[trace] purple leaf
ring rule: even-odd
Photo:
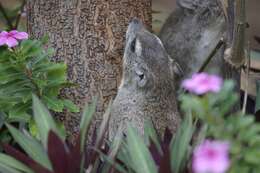
[[[68,161],[68,154],[66,150],[67,148],[66,144],[64,143],[63,142],[53,131],[50,131],[48,137],[48,155],[53,167],[54,172],[57,173],[74,173],[72,172],[67,172],[69,171],[68,166],[70,164]]]
[[[80,172],[80,168],[82,157],[82,155],[80,151],[80,135],[78,135],[75,142],[75,145],[74,145],[70,147],[70,151],[68,156],[69,168],[69,172],[72,173],[76,173]]]
[[[170,132],[169,128],[166,128],[165,131],[163,140],[161,146],[162,144],[162,149],[163,151],[168,149],[170,144],[173,137],[173,135],[171,131]]]
[[[171,173],[171,169],[170,158],[170,153],[169,149],[166,149],[162,158],[160,161],[159,168],[159,173]]]
[[[161,159],[161,155],[157,148],[157,147],[153,140],[150,140],[150,143],[149,150],[157,166],[158,165],[159,165]]]

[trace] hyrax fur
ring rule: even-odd
[[[177,0],[177,7],[169,17],[166,21],[161,31],[159,36],[163,43],[167,51],[178,63],[181,67],[184,73],[181,80],[184,78],[190,77],[193,73],[198,72],[200,68],[205,61],[209,55],[214,49],[221,38],[226,36],[226,30],[227,30],[225,18],[223,14],[221,5],[219,0]],[[223,70],[225,67],[225,63],[223,58],[224,48],[223,46],[215,55],[205,70],[208,72],[213,73],[223,76],[227,73]]]
[[[119,131],[126,133],[127,124],[130,123],[137,129],[140,134],[144,134],[144,124],[146,120],[152,120],[159,133],[162,134],[166,127],[168,127],[174,132],[175,132],[180,121],[180,118],[177,110],[174,84],[176,65],[166,52],[159,38],[155,35],[147,31],[141,22],[137,19],[133,19],[128,28],[126,35],[126,43],[123,61],[123,77],[119,88],[111,109],[111,117],[109,125],[109,135],[110,139]]]

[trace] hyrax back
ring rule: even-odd
[[[167,51],[180,65],[184,73],[183,78],[187,78],[192,74],[198,71],[208,56],[215,47],[221,38],[225,37],[226,31],[226,24],[224,16],[221,9],[220,0],[177,0],[177,8],[169,17],[166,21],[160,33],[160,37]],[[213,58],[208,67],[205,71],[218,74],[223,76],[225,63],[223,57],[224,48],[222,47],[216,54]]]
[[[162,133],[167,126],[174,132],[175,132],[180,120],[176,105],[176,101],[174,85],[174,73],[175,65],[166,52],[159,38],[153,34],[147,31],[139,20],[135,19],[129,25],[126,36],[126,43],[123,61],[123,77],[116,97],[112,105],[111,116],[109,127],[109,134],[111,139],[118,130],[125,132],[127,124],[131,122],[138,131],[143,135],[144,122],[149,119],[153,121],[158,131]]]

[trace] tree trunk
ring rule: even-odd
[[[68,66],[68,79],[72,82],[78,83],[79,87],[67,89],[63,90],[63,95],[73,101],[82,108],[86,102],[90,102],[94,96],[98,95],[99,99],[95,123],[99,123],[105,108],[109,100],[115,96],[121,77],[121,64],[126,28],[131,18],[136,17],[140,18],[149,27],[151,27],[151,0],[29,0],[27,5],[28,15],[28,31],[31,36],[39,38],[46,34],[50,37],[50,45],[55,48],[56,52],[52,60],[59,61],[64,61]],[[62,117],[66,127],[70,134],[74,134],[78,132],[78,124],[80,118],[78,114],[65,113]]]

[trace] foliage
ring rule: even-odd
[[[28,0],[18,0],[20,1],[11,2],[12,5],[8,8],[4,5],[6,4],[2,2],[0,2],[0,24],[2,29],[5,30],[10,30],[19,28],[20,29],[24,30],[26,29],[26,25],[25,21],[22,20],[24,19],[26,12],[25,14],[25,9],[26,1]]]
[[[53,56],[54,50],[45,46],[49,39],[45,37],[40,40],[24,40],[18,45],[15,44],[13,47],[0,46],[0,130],[1,128],[0,139],[1,142],[12,142],[12,138],[6,128],[3,126],[5,122],[10,123],[16,126],[29,128],[31,134],[38,137],[38,131],[32,118],[32,94],[36,94],[52,112],[61,112],[65,109],[72,112],[79,112],[78,108],[74,103],[67,99],[63,99],[58,96],[62,88],[73,86],[74,84],[68,82],[66,78],[66,72],[67,68],[66,64],[51,62],[49,57]],[[20,34],[13,38],[7,38],[15,41],[16,37],[20,40],[19,38],[25,39],[27,33],[14,30],[8,33],[15,33]],[[2,43],[5,38],[3,34],[8,32],[3,31],[1,34]],[[23,33],[23,38],[17,36],[21,36]],[[2,150],[1,146],[0,150]]]
[[[120,172],[150,173],[168,173],[189,172],[189,168],[187,164],[191,157],[191,145],[192,135],[196,126],[192,122],[192,118],[190,114],[185,117],[175,136],[171,133],[169,129],[166,129],[163,139],[160,139],[153,125],[149,122],[147,122],[145,130],[144,138],[149,140],[143,140],[139,134],[135,130],[132,126],[129,126],[127,135],[126,140],[122,142],[122,146],[119,151],[117,159],[120,164],[125,166],[123,168],[118,165],[116,166]]]
[[[259,162],[260,164],[260,124],[255,122],[254,117],[250,115],[244,115],[240,112],[236,113],[231,113],[232,107],[237,101],[238,97],[233,91],[234,85],[232,81],[226,81],[222,89],[219,93],[215,94],[209,93],[205,95],[201,96],[186,94],[182,95],[180,99],[182,103],[182,109],[187,111],[188,110],[192,110],[192,115],[200,120],[202,124],[203,130],[203,138],[208,138],[226,141],[230,142],[230,155],[231,163],[229,171],[230,173],[237,172],[260,172]]]
[[[33,96],[33,103],[34,117],[36,125],[40,132],[40,141],[32,137],[25,131],[23,133],[7,123],[6,125],[16,141],[25,152],[26,154],[6,144],[3,146],[7,154],[0,154],[0,171],[15,172],[19,173],[22,172],[34,173],[32,172],[43,173],[78,173],[83,172],[87,169],[93,172],[99,172],[100,166],[99,167],[101,161],[98,152],[101,151],[104,143],[104,136],[107,129],[107,125],[109,117],[109,108],[104,115],[104,119],[101,126],[102,128],[97,135],[94,135],[92,143],[93,143],[92,147],[86,147],[86,142],[85,137],[89,131],[89,126],[93,116],[96,105],[96,99],[90,106],[86,106],[83,114],[80,129],[80,133],[75,141],[75,145],[65,142],[64,136],[61,132],[48,111],[36,96]]]
[[[260,155],[259,151],[260,141],[260,124],[256,123],[252,116],[239,113],[231,113],[232,107],[236,102],[239,97],[233,92],[234,86],[233,81],[225,81],[222,87],[218,93],[206,93],[203,95],[197,95],[186,93],[180,95],[181,106],[182,110],[185,115],[183,121],[174,136],[167,128],[162,139],[161,139],[152,122],[148,121],[145,124],[144,133],[141,137],[136,131],[130,123],[125,137],[120,131],[111,142],[105,140],[109,118],[110,104],[104,116],[99,131],[95,130],[94,134],[89,142],[91,145],[86,145],[86,136],[89,136],[89,127],[95,111],[96,105],[96,98],[90,106],[86,106],[83,112],[80,128],[80,134],[78,135],[74,145],[67,142],[64,135],[52,118],[49,112],[41,102],[37,96],[33,95],[33,107],[34,119],[39,130],[40,140],[34,138],[26,131],[21,132],[6,122],[6,125],[13,137],[25,153],[7,144],[3,144],[6,154],[0,154],[0,171],[17,173],[26,172],[31,173],[35,172],[40,173],[82,173],[86,171],[94,173],[191,173],[193,168],[193,153],[196,148],[206,141],[212,145],[227,143],[230,163],[228,161],[229,173],[240,172],[249,172],[255,173],[259,172]]]
[[[166,173],[177,169],[182,170],[186,169],[186,163],[191,154],[188,146],[191,140],[191,133],[194,128],[191,122],[191,116],[188,116],[183,122],[180,129],[174,139],[171,132],[167,129],[163,140],[160,140],[155,129],[151,123],[146,123],[145,134],[146,142],[144,142],[131,126],[129,126],[126,140],[122,138],[120,131],[108,148],[105,144],[104,136],[107,130],[110,108],[106,112],[98,134],[92,137],[92,147],[86,147],[86,137],[89,131],[89,126],[95,110],[96,100],[90,106],[86,106],[83,112],[80,128],[80,132],[74,145],[65,142],[64,136],[48,111],[35,95],[33,97],[33,107],[34,117],[40,136],[40,141],[31,136],[24,130],[21,132],[6,122],[6,124],[13,137],[26,154],[7,144],[3,144],[6,154],[0,154],[0,171],[16,172],[59,173],[79,173],[87,169],[93,172],[131,172],[144,173],[157,172]],[[177,167],[171,167],[173,160],[178,162]]]
[[[41,41],[33,40],[24,40],[19,46],[12,49],[5,47],[0,47],[0,106],[2,118],[7,122],[29,122],[30,120],[32,97],[32,93],[37,94],[50,110],[57,112],[62,112],[64,107],[73,112],[79,112],[78,108],[69,100],[63,99],[59,99],[58,96],[60,89],[73,85],[66,80],[66,72],[67,66],[63,63],[55,63],[50,61],[49,59],[53,54],[54,50],[50,48],[44,49],[47,38],[43,38]]]

